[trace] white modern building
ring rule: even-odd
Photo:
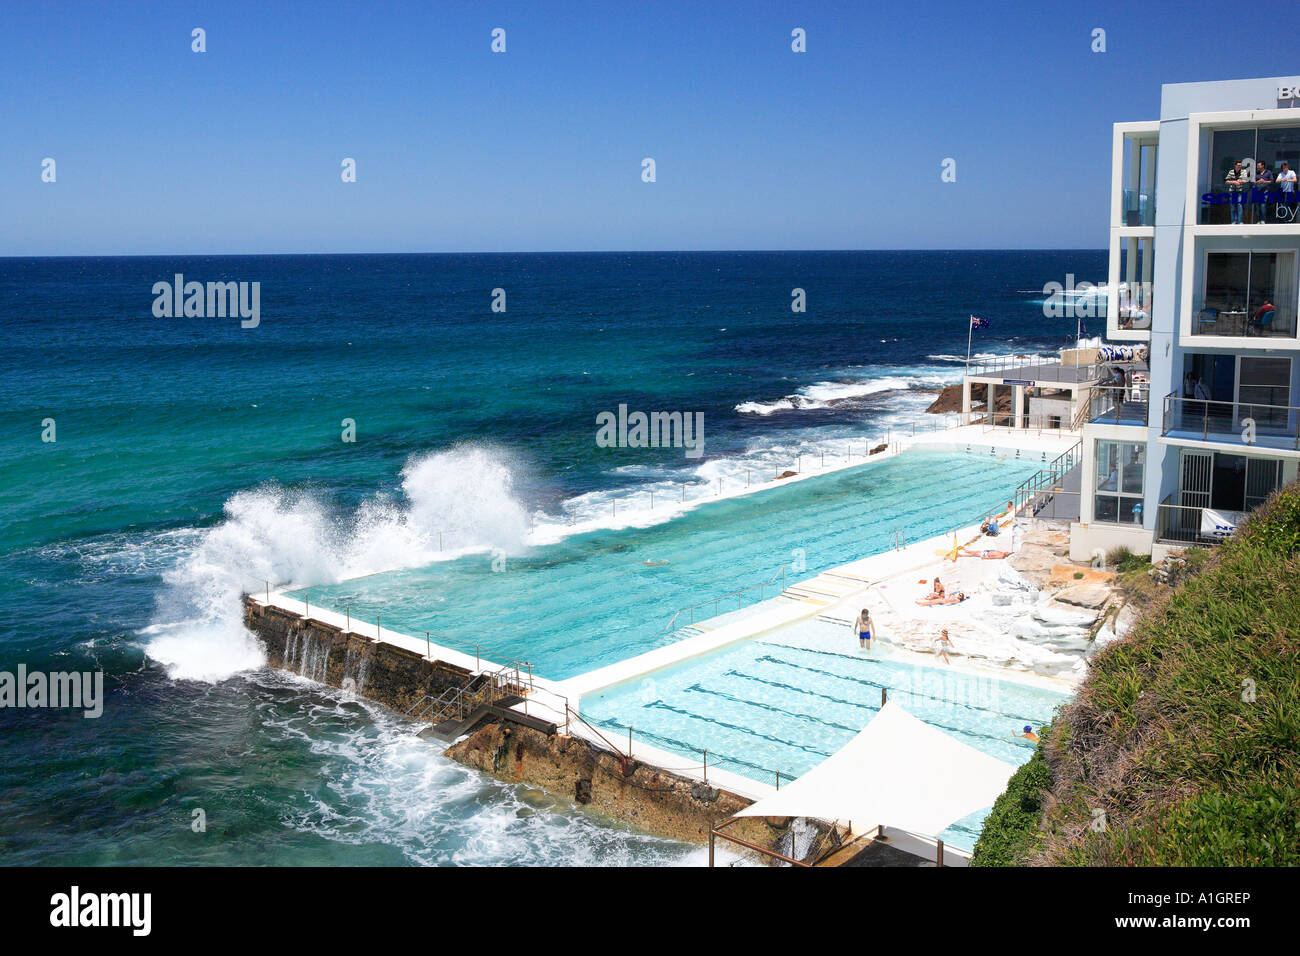
[[[1135,386],[1094,389],[1090,412],[1083,423],[1078,521],[1071,525],[1071,556],[1081,561],[1122,545],[1160,558],[1171,548],[1214,543],[1279,485],[1295,480],[1300,454],[1300,339],[1297,335],[1297,288],[1300,283],[1300,232],[1293,175],[1300,162],[1300,76],[1163,85],[1159,120],[1114,124],[1107,339],[1149,345],[1149,390]]]

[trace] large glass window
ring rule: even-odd
[[[1147,329],[1151,328],[1152,308],[1152,277],[1154,262],[1153,239],[1146,237],[1125,237],[1120,239],[1118,304],[1117,329]]]
[[[1094,520],[1100,522],[1131,523],[1141,524],[1142,518],[1145,445],[1140,443],[1097,440],[1096,445],[1096,485],[1094,493]]]
[[[1287,430],[1290,396],[1291,363],[1289,358],[1243,356],[1240,361],[1240,374],[1238,391],[1239,415],[1243,419],[1248,417],[1254,420],[1258,429]]]
[[[1210,158],[1200,185],[1201,203],[1199,220],[1200,224],[1271,223],[1295,221],[1299,192],[1292,190],[1284,191],[1284,162],[1287,172],[1295,173],[1300,157],[1300,126],[1217,130],[1211,133]],[[1235,172],[1237,162],[1241,162],[1240,173]]]
[[[1296,328],[1296,252],[1208,252],[1205,262],[1203,293],[1196,307],[1191,332],[1195,335],[1294,337]]]
[[[1157,142],[1155,134],[1125,135],[1124,148],[1124,172],[1122,226],[1152,226],[1155,222],[1155,181]]]

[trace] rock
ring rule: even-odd
[[[798,472],[792,471],[787,471],[776,476],[776,480],[779,480],[787,478],[796,476]]]
[[[885,444],[880,444],[874,448],[869,451],[869,455],[874,455],[886,450],[888,446]]]
[[[927,413],[940,414],[962,411],[962,384],[945,386],[935,400],[926,410]]]
[[[1110,596],[1110,589],[1099,583],[1086,581],[1066,587],[1054,595],[1055,602],[1091,609],[1099,609],[1106,603]]]

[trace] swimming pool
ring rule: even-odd
[[[630,727],[635,739],[699,762],[707,749],[709,766],[727,769],[763,783],[794,780],[840,749],[868,724],[881,707],[881,691],[918,718],[985,753],[1017,766],[1030,759],[1034,745],[1018,736],[1025,723],[1037,728],[1048,722],[1065,695],[1034,686],[937,666],[916,666],[909,657],[881,646],[863,652],[847,626],[807,618],[752,639],[581,698],[580,711],[597,727],[625,737]],[[941,837],[952,846],[972,850],[988,809],[957,822]]]
[[[745,496],[713,502],[656,526],[584,533],[495,562],[491,555],[478,555],[291,592],[290,596],[342,612],[348,606],[354,619],[373,623],[379,614],[382,626],[419,637],[429,630],[435,643],[500,662],[529,661],[538,675],[560,680],[680,640],[688,631],[667,631],[676,610],[769,580],[791,562],[789,582],[888,549],[891,530],[904,529],[910,542],[936,535],[1001,508],[1018,483],[1036,471],[1041,463],[966,452],[912,449],[899,456]],[[723,609],[759,600],[757,589]]]

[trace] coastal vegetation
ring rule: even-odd
[[[1168,571],[1155,572],[1134,556],[1114,555],[1118,582],[1141,612],[1129,634],[1097,652],[1076,698],[1044,729],[1036,755],[1016,773],[988,816],[971,865],[1295,866],[1300,863],[1300,484],[1280,490],[1253,514],[1235,536],[1215,549],[1192,549]]]

